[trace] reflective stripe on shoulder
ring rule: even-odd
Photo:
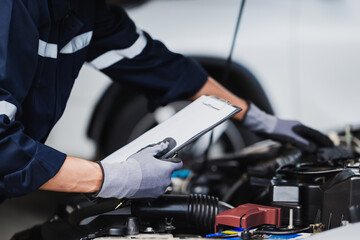
[[[116,50],[112,50],[104,53],[93,60],[89,63],[91,64],[99,70],[104,69],[120,61],[124,58],[131,59],[135,57],[141,53],[146,46],[147,42],[146,38],[141,30],[137,29],[137,32],[139,35],[138,39],[128,48]]]
[[[13,121],[15,120],[15,116],[17,111],[17,107],[13,104],[6,101],[0,101],[0,115],[5,115],[11,120],[9,121]]]
[[[93,31],[89,31],[89,32],[84,33],[75,37],[60,50],[60,53],[65,54],[70,54],[80,50],[84,48],[89,45],[93,34]]]
[[[41,57],[46,57],[56,59],[57,57],[57,51],[58,47],[57,44],[50,43],[44,42],[46,41],[39,40],[38,55],[43,56]]]

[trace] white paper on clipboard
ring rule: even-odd
[[[240,111],[242,110],[221,99],[215,98],[217,97],[203,95],[167,120],[161,123],[155,127],[149,130],[128,144],[124,146],[106,158],[106,161],[125,161],[127,158],[141,149],[151,144],[157,143],[169,137],[173,138],[176,142],[176,146],[163,156],[164,157],[172,156],[176,152],[195,140],[202,135],[214,128]]]

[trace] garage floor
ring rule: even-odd
[[[10,199],[0,204],[0,240],[9,240],[15,233],[32,227],[37,224],[42,223],[48,219],[56,210],[59,203],[66,201],[72,194],[57,193],[53,192],[38,191],[28,195],[28,196]]]

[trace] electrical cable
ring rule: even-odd
[[[280,174],[284,174],[307,175],[313,175],[330,174],[339,173],[343,171],[345,169],[341,168],[337,168],[339,169],[326,170],[312,171],[304,171],[286,170],[281,170],[276,173]]]
[[[256,230],[253,232],[251,233],[255,234],[259,234],[274,235],[290,235],[299,233],[304,232],[306,232],[312,229],[312,226],[308,226],[308,227],[298,229],[288,230]]]
[[[287,230],[289,229],[283,230],[259,230],[251,231],[250,233],[253,235],[290,235],[308,231],[312,229],[312,226],[308,226],[308,227],[297,229]],[[239,237],[242,235],[239,233],[235,233],[237,234],[231,234],[208,237],[211,238],[218,238],[222,239]]]
[[[332,167],[311,163],[300,163],[302,164],[293,165],[295,164],[290,164],[284,165],[277,169],[277,174],[281,174],[310,175],[328,174],[341,172],[345,169],[343,168],[338,168]],[[314,169],[317,167],[321,167],[324,169]]]
[[[241,2],[240,9],[238,15],[234,33],[230,50],[229,55],[226,62],[225,69],[225,70],[222,78],[223,82],[224,85],[227,80],[229,75],[232,59],[232,57],[236,41],[240,24],[240,22],[244,7],[246,0],[242,0]]]
[[[235,233],[237,234],[230,234],[224,235],[212,236],[206,238],[220,239],[233,238],[240,237],[240,233]]]

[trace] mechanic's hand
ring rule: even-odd
[[[285,143],[290,143],[304,151],[310,152],[314,152],[319,147],[330,147],[334,145],[329,138],[323,134],[318,131],[308,127],[297,121],[286,120],[280,119],[272,115],[266,113],[259,109],[255,104],[251,103],[243,121],[243,126],[250,130],[260,134],[268,137],[274,140]]]
[[[182,168],[182,160],[175,158],[168,160],[160,160],[154,157],[160,152],[165,152],[169,147],[169,140],[165,138],[165,140],[157,144],[146,147],[142,149],[138,152],[132,155],[124,162],[108,161],[101,161],[100,164],[103,170],[103,183],[101,188],[96,197],[107,198],[155,198],[163,194],[171,182],[171,175],[173,171]]]

